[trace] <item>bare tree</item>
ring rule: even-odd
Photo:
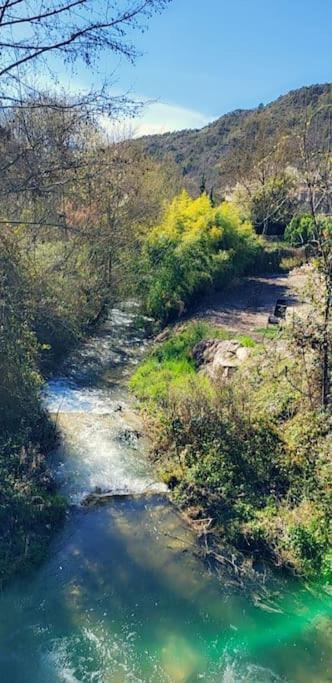
[[[318,142],[318,135],[320,124],[319,118],[327,112],[331,123],[332,109],[332,104],[328,103],[316,112],[315,116],[311,116],[310,112],[306,112],[302,134],[297,136],[296,143],[300,151],[300,157],[299,168],[306,191],[308,203],[313,222],[313,236],[310,242],[318,270],[321,276],[323,286],[321,348],[321,372],[322,376],[321,399],[323,409],[328,410],[331,405],[331,340],[332,280],[332,218],[327,215],[331,206],[332,188],[332,153],[331,124],[327,137],[322,143]]]
[[[40,91],[40,83],[34,86],[31,81],[31,74],[41,69],[50,74],[49,57],[60,55],[64,62],[70,65],[76,62],[91,67],[103,51],[134,60],[138,53],[132,42],[133,29],[144,30],[146,20],[155,12],[161,11],[171,0],[108,0],[101,3],[97,0],[4,0],[0,6],[0,166],[1,187],[2,207],[6,221],[15,225],[21,218],[19,209],[26,205],[27,196],[35,209],[41,197],[44,209],[48,206],[47,198],[61,193],[75,173],[75,180],[87,178],[87,168],[77,136],[78,124],[84,132],[81,139],[93,132],[102,112],[117,118],[124,114],[135,115],[139,105],[126,96],[114,96],[107,83],[91,88],[90,92],[71,96],[59,92],[58,85],[53,95]],[[55,216],[43,215],[30,216],[31,221],[59,224],[62,229],[62,221]],[[99,168],[104,163],[99,158]]]
[[[123,55],[132,60],[137,56],[137,50],[128,36],[131,28],[144,28],[144,20],[154,12],[162,9],[170,0],[129,0],[123,3],[107,1],[100,3],[96,0],[4,0],[0,6],[0,47],[1,57],[0,74],[1,80],[7,75],[19,76],[18,69],[47,56],[51,53],[61,55],[66,62],[73,62],[79,59],[84,61],[87,66],[91,66],[92,61],[104,50]]]

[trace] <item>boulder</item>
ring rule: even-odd
[[[135,429],[128,427],[122,427],[116,435],[116,440],[136,450],[138,447],[138,439],[142,438],[142,433]]]
[[[241,363],[245,361],[250,354],[252,349],[242,346],[238,340],[228,340],[209,339],[199,342],[193,349],[193,358],[201,371],[207,373],[213,380],[218,378],[227,379],[234,373]]]

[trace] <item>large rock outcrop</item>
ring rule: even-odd
[[[234,373],[241,363],[245,361],[250,354],[251,349],[243,346],[238,340],[228,340],[208,339],[200,342],[193,348],[193,358],[200,370],[213,379],[228,379]]]

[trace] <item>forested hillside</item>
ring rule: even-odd
[[[315,133],[321,145],[331,134],[331,109],[327,106],[332,100],[332,85],[327,83],[294,90],[265,106],[261,105],[251,110],[236,110],[223,116],[200,130],[188,130],[160,135],[154,135],[142,138],[136,143],[155,158],[159,159],[172,158],[182,171],[184,187],[196,195],[204,181],[208,190],[214,190],[218,197],[239,180],[239,176],[249,176],[259,158],[273,151],[285,137],[300,134],[306,117],[315,117]],[[287,149],[286,163],[296,163],[299,150],[295,147],[291,150]]]

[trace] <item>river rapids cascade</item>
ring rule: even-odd
[[[330,681],[328,635],[331,624],[325,600],[297,587],[285,586],[275,611],[266,612],[244,593],[237,591],[209,572],[197,555],[194,535],[165,496],[165,487],[157,478],[147,457],[148,442],[126,386],[127,378],[144,353],[146,344],[138,313],[134,303],[112,311],[97,333],[65,362],[58,377],[49,380],[45,400],[60,429],[61,443],[54,457],[54,469],[60,490],[69,500],[70,507],[64,527],[55,538],[46,561],[33,575],[14,582],[0,595],[0,682],[7,683],[191,683],[202,681],[209,683],[271,683],[275,681],[294,683],[326,683]],[[84,505],[92,492],[109,491],[108,503],[101,506]]]

